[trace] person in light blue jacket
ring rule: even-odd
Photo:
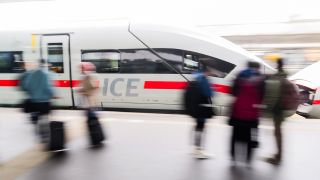
[[[25,84],[27,93],[30,97],[31,101],[35,103],[46,103],[50,102],[54,95],[53,87],[49,73],[44,68],[40,68],[36,70],[35,70],[29,74],[26,80]]]
[[[22,88],[26,93],[29,97],[31,109],[31,120],[33,124],[37,125],[40,119],[40,117],[47,115],[50,113],[51,107],[50,103],[52,98],[54,98],[54,93],[53,84],[50,76],[50,72],[48,71],[44,60],[42,60],[41,59],[39,68],[35,70],[30,71],[27,76],[23,80],[21,83]],[[39,132],[41,137],[43,134],[46,134],[43,136],[47,136],[48,133],[41,133],[40,131],[47,131],[47,129],[40,128],[39,127]],[[44,142],[44,138],[40,139]],[[45,123],[47,122],[42,122]]]

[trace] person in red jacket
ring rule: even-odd
[[[263,87],[263,77],[259,71],[260,65],[255,62],[248,62],[248,68],[240,72],[236,78],[233,85],[232,89],[232,93],[235,98],[235,100],[232,106],[232,111],[229,124],[233,126],[232,134],[231,139],[231,156],[234,163],[236,159],[236,152],[238,145],[244,145],[247,150],[246,160],[249,165],[252,158],[252,149],[255,145],[254,144],[255,141],[252,138],[252,132],[257,129],[259,120],[260,106],[262,102],[264,85]]]

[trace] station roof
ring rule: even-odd
[[[211,33],[214,33],[223,37],[245,48],[255,47],[266,48],[279,48],[277,47],[286,48],[313,47],[320,47],[320,19],[316,19],[312,20],[299,20],[286,22],[266,23],[242,24],[231,24],[213,25],[209,25],[197,26]]]

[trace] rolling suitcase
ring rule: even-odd
[[[55,121],[51,121],[49,125],[50,127],[50,135],[49,139],[48,150],[52,151],[56,151],[65,149],[65,135],[64,126],[64,122]]]
[[[89,133],[90,141],[92,145],[99,145],[101,144],[104,139],[105,141],[105,136],[102,128],[97,116],[96,115],[94,111],[90,110],[88,110],[87,113],[87,118],[88,116],[87,122]]]

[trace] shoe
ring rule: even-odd
[[[198,159],[208,159],[211,157],[205,153],[204,152],[202,149],[198,149],[196,148],[193,152],[194,157]]]
[[[271,164],[276,165],[280,165],[281,164],[281,160],[277,158],[271,157],[270,158],[266,158],[265,161]]]
[[[92,144],[88,147],[90,148],[93,149],[99,149],[104,147],[106,145],[102,142],[100,142],[96,144]]]
[[[210,157],[210,156],[202,152],[200,153],[196,155],[195,154],[195,158],[200,159],[209,159]]]

